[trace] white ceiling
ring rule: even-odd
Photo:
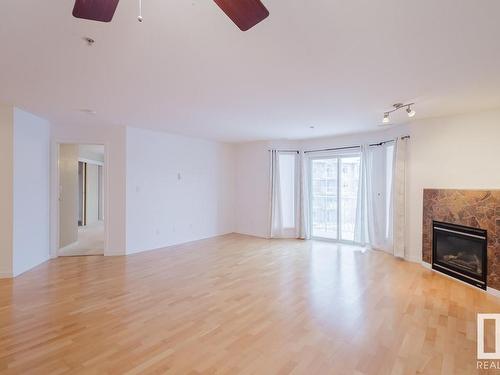
[[[137,22],[137,0],[121,0],[113,21],[107,24],[75,19],[71,14],[73,2],[69,0],[5,0],[0,3],[0,101],[13,104],[47,118],[55,123],[129,125],[227,141],[288,138],[293,139],[356,132],[378,128],[383,112],[396,101],[416,101],[417,118],[468,112],[500,106],[500,1],[496,0],[313,0],[263,0],[272,15],[245,34],[235,27],[211,0],[143,0],[143,24]],[[92,36],[97,42],[90,48],[82,40],[83,36]],[[82,108],[94,109],[96,114],[81,113]],[[406,121],[403,112],[396,122]]]

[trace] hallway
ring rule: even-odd
[[[60,249],[58,253],[59,256],[77,256],[100,255],[104,255],[104,224],[102,220],[86,226],[80,226],[78,229],[78,241]]]

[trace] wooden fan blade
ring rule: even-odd
[[[110,22],[113,17],[118,4],[119,0],[76,0],[73,11],[73,17],[103,22]]]
[[[235,24],[243,31],[245,31],[251,28],[269,16],[269,12],[260,0],[213,0]]]

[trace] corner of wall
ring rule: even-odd
[[[2,214],[0,217],[0,278],[12,277],[13,259],[12,249],[13,235],[13,135],[13,125],[14,111],[12,106],[2,105],[0,102],[0,150],[1,154],[0,161],[0,175],[2,176],[0,180],[0,211]]]

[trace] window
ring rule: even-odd
[[[353,241],[357,207],[360,164],[360,154],[336,156],[324,158],[316,158],[311,160],[311,228],[313,237],[324,238],[347,241]]]
[[[328,159],[312,159],[312,197],[311,201],[312,209],[312,232],[313,236],[326,238],[337,239],[337,210],[338,204],[337,200],[338,178],[338,159],[334,158]]]
[[[359,180],[360,164],[360,159],[359,155],[354,157],[350,157],[340,158],[341,166],[340,186],[341,186],[339,198],[340,198],[340,235],[342,240],[350,241],[354,241],[354,236],[358,197]]]

